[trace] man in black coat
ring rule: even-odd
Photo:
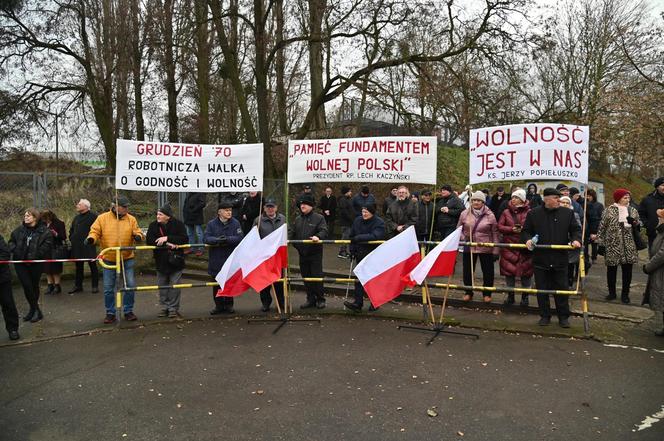
[[[313,190],[310,184],[304,184],[302,188],[302,192],[296,198],[294,207],[296,213],[299,213],[299,209],[301,200],[304,198],[313,198]]]
[[[300,201],[300,214],[295,220],[294,224],[289,227],[289,239],[294,240],[310,240],[317,242],[327,238],[328,232],[324,217],[321,215],[312,211],[315,204],[313,197],[303,197]],[[294,246],[299,254],[300,274],[305,278],[319,278],[323,277],[322,259],[323,259],[323,249],[322,244],[295,244]],[[320,309],[325,308],[326,304],[323,291],[323,282],[305,282],[305,286],[307,297],[307,301],[299,308],[304,309],[316,307]]]
[[[431,236],[431,231],[433,224],[432,220],[434,215],[434,205],[432,201],[432,191],[426,190],[421,193],[421,200],[417,202],[418,208],[418,214],[416,226],[416,232],[419,241],[429,241]]]
[[[534,272],[537,289],[544,290],[568,290],[567,272],[568,268],[568,250],[534,249],[535,242],[540,245],[565,245],[570,244],[576,248],[581,248],[581,227],[575,219],[574,212],[570,209],[559,206],[560,191],[548,187],[544,192],[544,205],[531,210],[528,214],[521,233],[521,239],[533,252],[533,260]],[[569,328],[569,300],[567,295],[554,295],[560,327]],[[537,294],[537,298],[541,316],[539,324],[543,326],[550,324],[551,314],[548,294]],[[536,235],[538,240],[532,241]]]
[[[383,220],[376,215],[376,208],[373,204],[362,208],[362,214],[354,220],[350,233],[351,241],[351,253],[357,264],[380,245],[377,244],[368,244],[367,241],[383,240],[385,237],[385,224]],[[357,280],[355,280],[354,302],[345,301],[344,305],[351,310],[360,312],[363,306],[364,298],[366,293],[361,283]],[[377,309],[371,305],[368,311],[374,311]]]
[[[334,239],[334,231],[336,216],[336,212],[337,200],[333,195],[333,191],[331,187],[326,187],[324,195],[320,198],[319,207],[328,227],[328,239]]]
[[[206,194],[201,192],[188,192],[183,205],[183,222],[185,225],[189,244],[199,243],[203,243],[204,209],[206,205]],[[194,251],[197,256],[202,256],[205,247],[199,247],[195,249],[189,248],[185,249],[185,254],[189,254]]]
[[[440,198],[436,202],[436,214],[435,229],[441,240],[445,238],[455,230],[461,213],[465,208],[463,201],[454,193],[452,187],[446,184],[441,187]]]
[[[0,264],[0,305],[5,323],[5,327],[9,335],[10,340],[17,340],[21,337],[18,332],[19,324],[19,318],[12,290],[12,280],[10,268],[8,264]],[[11,254],[7,243],[2,235],[0,235],[0,260],[11,260]]]
[[[242,226],[243,234],[246,235],[251,229],[254,224],[254,220],[260,213],[260,208],[262,195],[258,192],[249,192],[248,196],[244,199],[241,210],[241,217],[240,222]]]
[[[351,227],[356,216],[352,204],[352,189],[348,186],[342,186],[341,191],[341,195],[338,200],[337,207],[338,205],[339,223],[342,231],[341,240],[348,240],[350,236],[349,236]],[[345,244],[341,246],[337,257],[342,258],[349,258],[348,248]]]
[[[500,209],[502,203],[509,200],[509,195],[506,194],[503,186],[498,186],[495,193],[488,202],[487,205],[492,211],[496,219],[500,218],[499,208]]]
[[[654,191],[643,198],[638,208],[640,219],[646,228],[649,248],[651,247],[656,235],[656,228],[658,224],[657,210],[664,208],[664,177],[659,177],[654,182],[655,191]]]
[[[411,200],[408,188],[404,186],[399,186],[397,193],[397,199],[389,206],[385,221],[387,235],[391,238],[397,235],[409,227],[417,224],[418,218],[418,210],[417,203]]]
[[[390,205],[397,199],[397,195],[398,187],[394,186],[391,190],[389,195],[384,199],[382,207],[382,216],[386,216]]]
[[[161,247],[152,251],[157,272],[157,286],[171,286],[179,283],[184,269],[184,255],[182,251],[177,249],[177,245],[186,244],[188,239],[184,223],[173,216],[172,208],[167,204],[159,209],[156,214],[156,220],[149,225],[146,237],[146,245]],[[159,290],[159,302],[161,310],[157,316],[175,318],[179,317],[179,310],[181,293],[180,289],[165,288]]]
[[[286,219],[284,215],[278,212],[278,206],[275,199],[270,198],[265,201],[263,208],[263,215],[255,218],[253,225],[259,225],[259,236],[262,239],[286,224]],[[262,311],[265,312],[269,311],[272,302],[271,289],[274,288],[277,300],[282,310],[284,305],[284,287],[282,282],[276,282],[260,291],[260,297],[262,305]]]
[[[90,209],[90,202],[86,199],[81,199],[76,205],[76,209],[79,214],[73,219],[69,232],[69,237],[71,244],[71,258],[76,259],[92,259],[96,258],[96,249],[94,245],[87,245],[84,243],[89,234],[91,227],[98,215]],[[85,262],[75,262],[75,280],[74,287],[68,292],[71,294],[83,291],[84,267]],[[99,273],[96,261],[88,262],[91,274],[92,293],[99,293],[98,287]]]

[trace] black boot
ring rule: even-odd
[[[39,308],[37,308],[34,315],[33,316],[30,321],[30,322],[34,323],[38,322],[43,319],[43,314]]]
[[[54,294],[60,294],[62,291],[60,284],[55,284],[54,287]]]
[[[508,295],[504,302],[504,305],[513,305],[515,302],[515,297],[514,293],[508,293]]]
[[[23,317],[23,321],[31,321],[33,317],[35,314],[35,309],[31,308],[30,308],[29,312],[24,316]]]
[[[529,303],[529,298],[528,294],[524,294],[521,296],[521,300],[520,305],[523,307],[528,307]]]
[[[47,285],[47,289],[45,293],[43,294],[48,295],[49,295],[54,293],[55,285],[50,283]]]

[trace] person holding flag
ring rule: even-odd
[[[361,217],[357,217],[354,221],[350,233],[351,245],[350,249],[352,258],[360,262],[379,246],[375,244],[367,244],[368,241],[384,240],[385,232],[385,223],[380,217],[376,215],[376,209],[375,205],[369,204],[361,209]],[[359,280],[355,282],[354,297],[354,302],[345,301],[344,305],[351,310],[358,312],[362,310],[365,292],[362,284]],[[369,311],[374,311],[378,308],[372,304],[369,308]]]
[[[216,277],[236,246],[240,243],[243,237],[242,229],[238,220],[233,217],[233,202],[226,199],[222,199],[218,206],[217,216],[207,224],[203,239],[204,243],[212,246],[209,251],[208,272],[212,277]],[[233,297],[217,296],[218,289],[215,285],[212,290],[215,307],[210,311],[210,315],[216,315],[225,313],[230,314],[234,313],[233,303],[234,303]]]
[[[260,238],[264,238],[286,224],[286,219],[284,215],[278,212],[278,207],[276,201],[272,198],[268,198],[264,204],[264,214],[256,218],[253,223],[254,226],[258,225]],[[263,288],[260,292],[260,297],[262,305],[262,312],[268,312],[272,302],[271,287],[275,287],[274,288],[279,305],[283,310],[284,302],[284,288],[282,283],[275,283]]]

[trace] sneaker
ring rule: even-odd
[[[547,326],[549,325],[551,320],[550,317],[541,317],[539,320],[538,325],[541,326]]]
[[[135,321],[137,320],[137,316],[132,312],[127,312],[124,317],[126,321]]]
[[[106,316],[103,322],[105,324],[111,324],[115,322],[116,320],[116,316],[113,314],[106,314]]]
[[[224,310],[215,308],[211,310],[210,310],[209,314],[214,316],[215,315],[219,315],[224,313]]]
[[[166,309],[162,310],[157,314],[157,317],[168,317],[169,315],[169,311]]]
[[[372,305],[370,305],[368,309],[369,312],[374,312],[379,310],[380,309],[379,307],[375,307]]]
[[[559,322],[560,327],[565,328],[570,328],[569,318],[561,318],[560,317]]]
[[[169,318],[177,318],[181,317],[178,311],[173,310],[169,311],[168,314],[167,314]]]

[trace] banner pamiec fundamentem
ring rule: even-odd
[[[179,192],[204,192],[263,191],[263,144],[217,145],[209,145],[147,141],[117,140],[116,171],[116,188],[128,190],[141,190]]]
[[[589,126],[546,123],[536,123],[483,128],[470,130],[469,149],[469,180],[471,184],[496,181],[533,180],[556,180],[563,181],[570,180],[588,184],[589,132]]]
[[[435,137],[394,136],[396,137],[378,137],[312,140],[290,140],[288,148],[288,183],[335,182],[389,182],[431,184],[436,184],[437,142]]]

